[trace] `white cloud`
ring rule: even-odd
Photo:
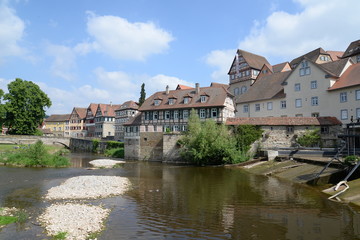
[[[0,53],[0,57],[11,56],[19,56],[24,55],[26,51],[19,44],[23,37],[25,28],[25,24],[16,14],[14,10],[7,6],[7,1],[1,1],[0,4],[0,46],[1,50]]]
[[[85,43],[86,48],[90,47],[95,50],[103,53],[117,59],[144,60],[149,56],[153,54],[159,54],[164,52],[169,48],[169,44],[173,39],[172,35],[166,31],[158,27],[153,22],[138,22],[132,23],[123,18],[115,16],[97,16],[93,13],[89,12],[87,27],[87,31],[94,39],[94,41],[90,43]]]
[[[155,92],[160,91],[165,91],[167,85],[169,88],[171,90],[177,89],[176,88],[178,84],[194,87],[195,84],[178,78],[177,77],[167,76],[162,74],[158,74],[158,75],[148,78],[144,81],[147,94],[148,93],[150,93],[146,96],[149,96]]]
[[[227,74],[236,52],[236,49],[231,49],[229,50],[215,50],[209,53],[205,58],[206,63],[211,66],[215,67],[216,69],[211,75],[212,79],[216,82],[223,83],[228,83],[228,76]]]
[[[360,1],[356,0],[320,0],[316,1],[304,0],[293,0],[302,8],[301,12],[293,14],[282,11],[276,11],[266,18],[263,24],[258,21],[255,22],[250,33],[244,40],[239,43],[239,48],[265,56],[269,59],[272,57],[281,59],[285,61],[290,61],[291,59],[304,54],[319,47],[329,50],[337,50],[344,51],[349,43],[359,38],[359,34],[356,30],[360,24],[360,18],[357,17],[360,6]],[[279,63],[275,61],[273,64]]]
[[[65,46],[59,45],[48,44],[46,48],[46,53],[51,56],[55,58],[55,59],[50,68],[52,74],[55,76],[69,81],[74,80],[75,76],[72,72],[76,66],[76,54],[75,54],[73,49]]]

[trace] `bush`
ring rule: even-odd
[[[346,159],[344,160],[345,164],[349,165],[353,165],[357,164],[358,161],[360,161],[360,157],[355,155],[350,155],[344,158]]]
[[[117,158],[124,158],[124,148],[114,148],[112,149],[107,149],[105,152],[105,156]]]
[[[296,142],[302,146],[305,147],[312,147],[317,146],[321,143],[320,142],[321,139],[318,128],[314,130],[307,130],[304,135],[301,136],[297,138]]]
[[[93,139],[92,142],[92,152],[96,153],[98,151],[100,140],[98,139]]]
[[[106,148],[109,149],[118,148],[122,148],[124,147],[124,143],[122,142],[112,141],[108,141],[107,144]]]
[[[237,147],[243,152],[248,152],[250,149],[252,144],[257,140],[261,138],[263,131],[259,126],[247,125],[240,125],[235,128],[235,135],[237,143]]]

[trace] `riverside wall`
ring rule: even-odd
[[[60,144],[68,146],[70,145],[70,138],[60,137],[53,137],[41,136],[21,135],[0,135],[0,144],[32,144],[39,140],[41,140],[44,144],[49,145],[56,145]]]

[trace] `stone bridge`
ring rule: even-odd
[[[32,144],[39,140],[41,140],[44,144],[49,145],[53,145],[60,144],[66,147],[67,148],[69,148],[70,142],[70,138],[60,137],[51,137],[39,136],[19,135],[0,135],[0,144]]]

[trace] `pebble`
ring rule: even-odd
[[[89,162],[92,165],[96,167],[98,167],[111,168],[117,164],[121,164],[126,162],[124,161],[113,160],[107,159],[96,159],[98,160],[93,160]]]

